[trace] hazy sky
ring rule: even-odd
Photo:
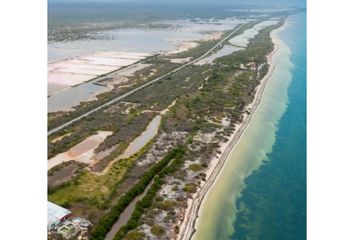
[[[306,7],[306,0],[47,0],[50,2],[162,2],[166,3],[170,2],[185,3],[191,2],[189,3],[225,3],[232,4],[253,5],[263,5],[284,6],[293,6]]]

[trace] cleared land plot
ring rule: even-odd
[[[107,137],[112,134],[112,132],[106,131],[100,131],[95,135],[93,135],[85,139],[85,140],[71,148],[68,152],[61,153],[52,158],[48,160],[48,170],[59,164],[72,160],[74,160],[83,163],[90,164],[91,160],[94,155],[94,151],[106,138]]]

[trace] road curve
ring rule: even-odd
[[[124,94],[105,103],[79,116],[59,126],[48,131],[47,136],[49,136],[54,133],[59,131],[75,122],[79,121],[83,118],[88,116],[97,111],[125,98],[142,89],[168,76],[179,71],[188,66],[193,64],[202,59],[208,55],[214,50],[221,45],[232,36],[235,32],[241,28],[244,24],[242,24],[237,27],[229,34],[221,40],[215,45],[201,56],[181,66],[174,69],[167,73],[148,82]]]

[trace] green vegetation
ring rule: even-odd
[[[263,29],[257,37],[250,42],[249,48],[219,59],[211,66],[206,69],[205,66],[192,66],[171,76],[170,80],[160,83],[157,91],[157,86],[151,86],[129,98],[138,101],[144,97],[156,99],[160,103],[164,101],[167,97],[161,95],[172,87],[174,90],[172,94],[179,94],[178,101],[169,114],[164,118],[162,127],[164,131],[168,132],[179,131],[186,131],[190,133],[188,140],[188,144],[194,145],[195,143],[191,137],[197,132],[208,133],[215,131],[218,126],[204,119],[206,115],[211,119],[215,119],[218,123],[225,115],[230,119],[231,123],[230,127],[226,127],[219,133],[215,136],[220,139],[231,134],[234,129],[232,125],[241,120],[244,107],[253,100],[255,87],[259,84],[260,79],[264,76],[267,71],[266,55],[273,50],[273,45],[269,36],[270,31],[279,26],[274,26]],[[122,227],[114,239],[122,239],[128,231],[136,228],[140,224],[139,219],[143,213],[150,215],[149,212],[155,211],[150,206],[163,210],[170,210],[171,204],[156,197],[155,202],[150,202],[150,198],[145,199],[144,206],[137,204],[134,213],[126,226]],[[211,143],[209,144],[200,144],[199,150],[191,154],[201,157],[201,164],[191,164],[189,168],[193,171],[198,171],[207,166],[210,159],[218,144]],[[248,70],[240,69],[239,63],[247,63],[250,61],[255,61],[257,65],[264,64],[265,67],[257,73],[257,70]],[[199,180],[195,180],[191,182],[186,182],[182,188],[185,192],[190,193],[196,192]],[[175,177],[184,180],[184,176],[180,169],[176,169]],[[159,186],[158,178],[156,178],[150,191],[154,191],[155,182]],[[152,218],[146,220],[149,224],[154,225]],[[198,175],[202,180],[206,175]],[[203,82],[203,89],[198,88]],[[204,79],[208,77],[207,81]]]
[[[177,203],[174,201],[170,200],[166,200],[164,201],[155,201],[154,206],[156,208],[167,211],[168,210],[174,209],[173,208]]]
[[[175,149],[169,153],[160,161],[151,167],[144,173],[140,180],[121,197],[120,197],[118,201],[107,215],[102,218],[92,231],[91,235],[91,239],[104,239],[106,235],[109,231],[113,225],[118,219],[120,215],[133,199],[143,192],[144,190],[153,179],[157,173],[158,173],[167,166],[173,158],[179,159],[183,154],[185,150],[181,147]],[[154,189],[155,183],[158,180],[155,180],[154,183],[149,190],[147,194],[140,203],[148,200],[151,195],[151,189]],[[129,228],[125,231],[130,230]],[[123,233],[126,234],[126,232]]]
[[[196,186],[193,184],[188,183],[188,184],[185,185],[183,189],[184,191],[188,193],[192,193],[196,192]]]
[[[176,191],[182,190],[190,194],[197,190],[198,182],[205,178],[202,170],[209,165],[210,160],[218,147],[218,143],[206,143],[194,140],[195,135],[210,133],[215,133],[215,139],[221,141],[233,131],[233,124],[241,121],[244,108],[254,97],[254,90],[268,70],[265,56],[274,48],[269,36],[272,26],[261,31],[256,38],[251,41],[248,48],[227,56],[217,59],[213,65],[192,65],[155,84],[149,86],[126,98],[127,106],[122,103],[114,104],[72,125],[66,130],[61,131],[49,138],[50,140],[70,132],[70,134],[54,144],[49,141],[48,152],[49,157],[67,150],[84,139],[100,130],[114,131],[98,148],[96,152],[102,151],[113,148],[112,152],[98,163],[92,170],[99,171],[105,168],[111,161],[119,156],[133,139],[139,135],[156,113],[145,111],[148,110],[159,111],[166,108],[177,98],[176,103],[162,119],[160,130],[166,134],[181,132],[188,132],[187,138],[177,143],[187,144],[189,148],[179,147],[170,152],[159,162],[140,167],[136,163],[142,159],[151,146],[154,140],[135,156],[117,161],[106,174],[98,176],[88,171],[79,172],[74,179],[55,189],[49,189],[49,199],[57,203],[71,208],[72,212],[79,211],[90,212],[89,217],[94,226],[90,234],[93,240],[103,239],[124,210],[135,197],[143,193],[147,186],[152,183],[145,197],[137,203],[131,218],[126,225],[121,228],[114,239],[140,239],[146,237],[141,233],[134,230],[143,222],[147,222],[150,226],[154,226],[153,218],[145,219],[142,215],[152,216],[154,210],[161,211],[168,211],[168,218],[172,218],[172,214],[176,203],[182,204],[185,199],[181,198],[176,201],[164,200],[162,196],[155,196],[164,183],[166,174],[175,177],[180,183],[171,190]],[[195,172],[201,171],[192,179],[187,179],[186,170],[180,170],[187,155],[189,160],[198,159],[198,163],[191,163],[188,168]],[[157,57],[148,61],[161,69],[156,76],[164,71],[163,66],[167,69],[174,66],[163,59]],[[264,67],[259,71],[239,68],[241,63],[245,64],[254,60],[258,66],[263,63]],[[183,53],[188,56],[201,54],[204,42],[199,48]],[[73,117],[70,113],[65,119],[60,117],[52,121],[53,126]],[[230,127],[221,127],[219,123],[225,117],[231,121]],[[131,111],[125,113],[129,106]],[[156,146],[163,150],[164,146]],[[102,99],[96,104],[102,104]],[[77,110],[84,112],[84,108]]]
[[[153,183],[149,189],[147,193],[142,200],[137,203],[131,217],[125,226],[124,226],[119,230],[114,239],[115,240],[123,239],[127,232],[137,227],[140,219],[145,210],[151,206],[157,192],[160,188],[164,182],[163,183],[163,178],[167,175],[177,170],[183,163],[183,156],[185,152],[184,147],[179,147],[174,150],[167,156],[167,160],[168,159],[174,158],[174,160],[159,173],[156,176]]]
[[[146,239],[146,237],[145,233],[136,231],[132,231],[128,233],[125,238],[127,240],[142,240]]]
[[[61,205],[68,206],[75,202],[85,202],[93,207],[106,208],[108,204],[113,198],[115,195],[115,190],[118,184],[123,180],[126,173],[132,166],[137,159],[147,151],[153,142],[151,141],[139,151],[127,159],[120,159],[112,165],[106,173],[98,175],[87,170],[81,171],[79,175],[73,180],[53,189],[49,188],[48,191],[48,198],[49,200]],[[114,153],[110,155],[114,161],[121,153],[118,154]]]
[[[135,94],[129,98],[133,101],[138,103],[142,99],[149,101],[152,99],[160,105],[168,96],[161,94],[172,88],[175,90],[169,93],[179,95],[178,101],[171,111],[163,120],[163,130],[167,132],[180,131],[187,131],[194,135],[199,131],[206,133],[213,131],[218,127],[204,119],[205,114],[212,119],[220,120],[226,115],[231,121],[230,127],[225,127],[222,133],[216,136],[222,140],[222,135],[228,136],[233,129],[232,124],[241,120],[243,108],[247,104],[253,100],[255,88],[266,71],[260,71],[257,79],[257,71],[253,70],[241,70],[238,63],[246,63],[250,61],[256,61],[257,64],[266,64],[266,54],[272,51],[273,46],[268,33],[275,27],[270,27],[261,31],[256,38],[251,41],[250,46],[251,49],[246,49],[234,54],[219,59],[215,65],[209,66],[207,70],[204,66],[192,66],[171,76],[168,81],[159,83],[159,86],[150,86],[142,91]],[[155,195],[163,182],[163,179],[156,177],[153,184],[149,190],[147,195],[137,204],[131,218],[125,226],[120,229],[115,238],[115,240],[124,238],[125,234],[139,226],[142,214],[153,210],[150,206],[169,211],[172,207],[172,203],[164,201],[157,196],[155,202],[150,195]],[[201,170],[203,166],[207,166],[209,159],[219,144],[203,144],[198,152],[194,153],[201,157],[201,164],[192,164],[189,169],[197,171]],[[197,190],[198,180],[194,182],[188,182],[184,184],[183,190],[188,193],[193,193]],[[180,169],[176,167],[176,177],[183,180],[184,176]],[[189,138],[188,144],[194,144],[192,138]],[[204,86],[200,91],[198,87],[202,82]],[[201,179],[206,175],[200,175]],[[150,224],[154,225],[153,220]],[[208,77],[207,81],[204,80]]]
[[[126,144],[126,146],[143,131],[154,116],[154,114],[149,112],[140,114],[140,110],[136,109],[139,114],[135,114],[133,118],[114,109],[110,111],[103,111],[99,114],[92,115],[70,126],[68,130],[71,134],[65,137],[60,141],[53,143],[49,140],[48,143],[48,159],[58,154],[67,151],[71,148],[84,140],[88,137],[97,133],[97,131],[111,131],[114,133],[107,137],[104,142],[99,145],[95,152],[103,151],[119,144],[123,145]],[[62,131],[50,137],[50,139],[62,135]]]
[[[156,225],[156,224],[152,226],[151,231],[154,235],[159,236],[161,236],[165,234],[165,230],[162,226],[158,225]]]
[[[164,60],[156,56],[146,59],[146,63],[155,64],[145,69],[141,70],[136,73],[134,77],[129,77],[130,81],[123,83],[126,84],[133,85],[129,87],[120,88],[118,84],[112,91],[107,92],[97,95],[97,100],[81,102],[79,106],[73,107],[75,111],[66,112],[62,112],[48,113],[48,131],[83,114],[91,110],[132,90],[139,86],[144,84],[166,73],[179,66],[179,64],[172,63],[169,61]],[[150,75],[153,68],[156,74]],[[60,132],[54,135],[65,135]],[[103,110],[100,110],[99,113],[103,113]],[[91,115],[86,118],[89,118],[93,115]]]
[[[191,164],[190,166],[189,164],[189,169],[195,172],[197,171],[201,171],[199,170],[203,169],[202,165],[198,164]]]
[[[80,105],[75,107],[75,111],[68,112],[64,112],[48,113],[48,128],[49,130],[54,128],[97,107],[127,92],[168,72],[175,68],[177,68],[180,64],[173,63],[155,54],[154,56],[146,58],[144,61],[149,64],[154,64],[146,69],[143,69],[137,72],[135,75],[140,77],[130,77],[130,81],[124,84],[132,84],[132,86],[125,88],[121,88],[117,87],[111,91],[100,94],[97,96],[98,100],[85,102],[80,103]],[[196,58],[202,55],[206,52],[217,43],[221,40],[219,38],[218,40],[204,41],[199,41],[199,45],[191,50],[182,52],[168,57],[170,58],[184,58],[189,57]],[[250,23],[244,25],[237,31],[232,35],[237,35],[246,29],[252,26],[255,23]],[[223,34],[222,38],[229,34],[232,31],[228,31]],[[150,74],[153,68],[156,72],[152,77]]]
[[[48,199],[58,204],[67,206],[75,202],[85,202],[93,206],[98,207],[102,206],[110,195],[112,190],[116,184],[116,183],[120,181],[124,175],[128,167],[136,160],[137,156],[133,156],[126,159],[121,159],[112,166],[108,173],[101,175],[97,175],[86,170],[85,170],[72,181],[67,183],[61,187],[54,190],[50,190],[50,194],[48,195]]]

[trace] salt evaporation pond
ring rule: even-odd
[[[226,18],[221,20],[193,22],[190,20],[180,20],[163,22],[166,24],[170,24],[172,27],[157,29],[143,29],[133,28],[119,29],[107,31],[101,31],[97,33],[98,39],[88,39],[60,42],[52,42],[48,44],[48,61],[51,62],[94,53],[98,51],[119,51],[136,52],[151,53],[171,51],[176,48],[176,42],[187,41],[207,40],[210,36],[210,33],[217,31],[221,32],[233,29],[235,26],[249,20],[242,20],[234,18]]]
[[[60,42],[50,43],[48,47],[48,61],[51,62],[94,53],[97,51],[122,51],[131,52],[154,53],[164,51],[168,51],[176,48],[175,44],[170,40],[191,41],[203,39],[207,39],[208,35],[196,32],[179,32],[172,30],[153,30],[131,29],[122,29],[115,32],[106,33],[112,35],[112,39],[82,40],[78,40],[67,42]]]
[[[144,59],[149,56],[149,54],[136,52],[125,52],[108,51],[104,52],[97,52],[94,54],[87,56],[83,56],[66,60],[61,61],[54,63],[48,65],[48,85],[70,86],[74,86],[93,79],[97,77],[108,73],[118,69],[122,67],[130,65]]]
[[[48,112],[69,111],[73,109],[73,107],[78,106],[81,102],[88,101],[96,99],[96,96],[100,94],[111,90],[111,86],[105,86],[101,84],[95,84],[103,78],[99,78],[82,84],[74,87],[70,87],[63,85],[61,86],[62,91],[58,85],[48,84]],[[111,74],[116,80],[111,84],[125,83],[123,82],[129,79],[126,77],[133,76],[135,72],[149,66],[148,64],[143,64],[139,63],[123,69],[117,71]]]
[[[123,51],[133,55],[135,51],[144,54],[171,52],[184,43],[190,43],[197,40],[207,40],[213,38],[216,32],[220,32],[232,29],[239,24],[246,21],[233,18],[222,19],[224,20],[202,21],[197,23],[189,20],[183,20],[168,22],[174,27],[163,29],[122,29],[107,31],[102,31],[98,33],[103,38],[95,39],[86,39],[62,42],[53,42],[48,44],[48,62],[55,62],[70,58],[75,58],[80,59],[84,56],[95,55],[99,52],[103,53],[107,51]],[[90,82],[82,83],[88,79],[87,70],[85,67],[85,74],[80,74],[81,72],[77,70],[79,63],[75,63],[75,69],[71,66],[59,71],[49,77],[53,83],[48,85],[48,112],[67,111],[80,104],[80,102],[87,101],[94,99],[96,95],[110,90],[108,87],[100,86]],[[206,60],[207,62],[212,61],[216,58],[232,53],[232,46],[227,46]],[[92,61],[86,58],[81,61]],[[92,77],[97,76],[94,71]],[[47,69],[50,70],[51,63]],[[75,75],[72,74],[74,69]],[[235,52],[238,49],[234,48]]]
[[[102,86],[96,84],[92,82],[87,82],[72,88],[68,88],[65,90],[48,97],[48,112],[51,113],[51,112],[64,111],[72,110],[72,107],[79,105],[81,102],[95,99],[95,96],[109,90],[109,88]]]

